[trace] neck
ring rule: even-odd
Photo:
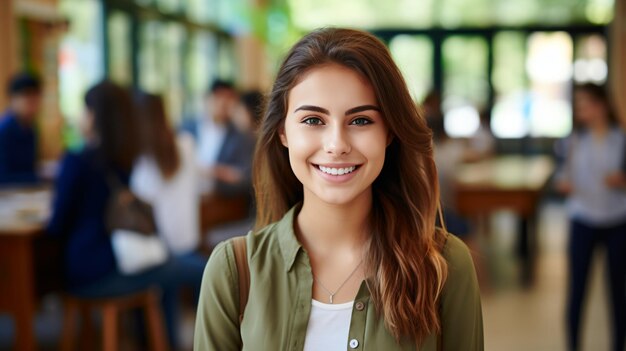
[[[368,221],[372,204],[372,191],[366,191],[348,204],[337,205],[325,203],[305,191],[303,205],[296,221],[296,230],[305,249],[312,255],[331,255],[335,252],[348,251],[360,255],[369,236],[367,229],[369,225]]]
[[[590,130],[591,134],[595,137],[603,137],[607,134],[609,130],[609,126],[608,123],[597,123],[591,126],[590,125]]]

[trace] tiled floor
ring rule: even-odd
[[[514,227],[515,219],[513,215],[505,212],[497,214],[491,221],[492,235],[487,239],[481,236],[481,246],[491,248],[485,250],[491,279],[490,288],[483,295],[483,306],[486,350],[500,350],[515,351],[519,350],[548,351],[565,350],[564,310],[567,279],[565,248],[567,240],[567,221],[563,206],[558,203],[547,203],[542,207],[538,233],[539,253],[536,269],[536,279],[534,285],[529,289],[522,288],[517,282],[517,266],[512,254],[515,237]],[[601,350],[609,350],[609,327],[605,291],[603,253],[598,251],[593,264],[583,329],[584,350],[594,351]]]
[[[482,268],[489,283],[483,290],[483,305],[486,351],[554,351],[565,350],[564,323],[564,307],[566,283],[565,256],[565,247],[567,236],[567,222],[562,203],[547,203],[542,206],[538,235],[539,249],[535,284],[529,289],[525,289],[518,283],[519,267],[514,257],[515,225],[515,216],[506,212],[500,212],[490,219],[491,235],[480,235],[479,240],[479,251],[485,263]],[[597,255],[593,269],[590,293],[588,297],[584,330],[584,351],[608,350],[609,330],[607,309],[605,295],[602,255]],[[48,305],[44,304],[44,311],[38,318],[36,327],[40,345],[51,345],[45,350],[53,350],[60,330],[60,312],[53,299]],[[13,327],[9,319],[0,315],[0,350],[9,350],[12,341]],[[182,325],[182,339],[185,349],[191,349],[193,334],[193,311],[185,313]]]

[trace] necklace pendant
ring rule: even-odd
[[[329,296],[330,304],[333,304],[333,298],[334,294],[332,294]]]

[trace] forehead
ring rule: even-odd
[[[352,69],[338,64],[325,64],[311,69],[302,76],[290,91],[288,97],[288,104],[291,112],[295,106],[293,105],[307,104],[330,108],[335,107],[339,108],[344,107],[350,108],[362,104],[370,104],[374,105],[377,101],[374,90],[371,84],[364,76]]]

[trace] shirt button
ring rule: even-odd
[[[354,339],[353,339],[349,341],[349,345],[351,349],[355,349],[358,348],[359,344],[358,340]]]
[[[361,311],[364,309],[364,303],[360,301],[355,304],[355,306],[356,310]]]

